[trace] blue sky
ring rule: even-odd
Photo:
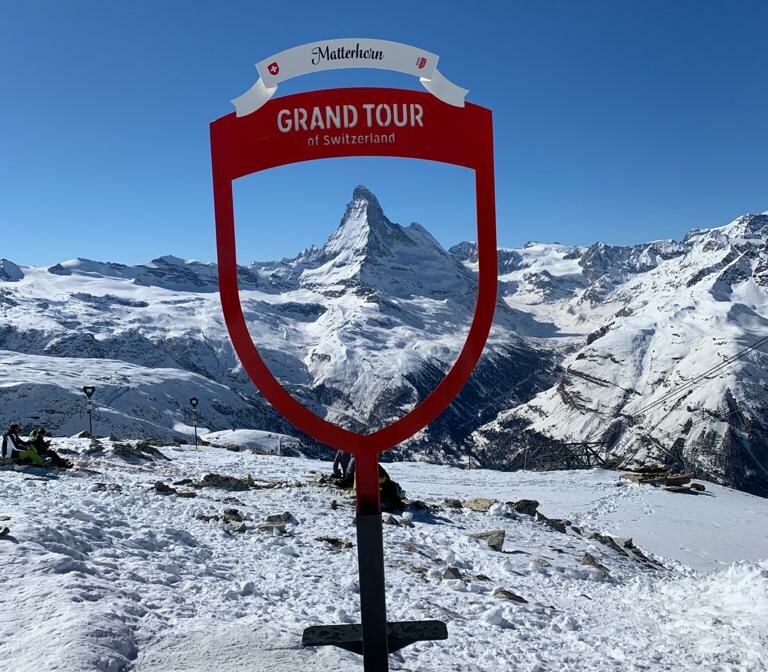
[[[474,2],[234,2],[5,0],[0,7],[0,256],[25,264],[47,264],[76,256],[136,263],[167,253],[210,261],[215,255],[208,136],[208,122],[231,111],[229,101],[255,82],[255,62],[287,47],[328,37],[369,36],[411,43],[439,54],[445,76],[470,90],[469,100],[494,109],[499,243],[513,247],[531,239],[586,244],[599,240],[620,244],[680,236],[691,227],[721,225],[743,212],[768,211],[768,48],[765,39],[768,4],[759,0]],[[335,228],[355,184],[362,183],[378,194],[390,218],[404,224],[419,220],[447,245],[475,236],[472,179],[458,169],[391,160],[360,159],[287,168],[246,179],[236,192],[241,261],[282,257],[325,239]],[[421,88],[407,75],[359,70],[308,76],[281,85],[279,94],[330,86],[375,85]]]

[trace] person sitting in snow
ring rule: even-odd
[[[379,478],[381,507],[382,511],[400,513],[404,510],[405,506],[403,499],[405,493],[399,484],[391,479],[387,471],[379,464]]]
[[[338,450],[335,456],[333,464],[333,479],[336,485],[343,488],[351,488],[354,482],[355,466],[355,459],[352,454],[341,450]]]
[[[21,453],[25,451],[28,443],[19,436],[21,429],[20,425],[14,422],[10,424],[9,428],[3,435],[1,455],[3,459],[17,459]]]
[[[379,478],[381,510],[388,512],[402,512],[406,506],[403,498],[405,493],[399,484],[393,480],[383,466],[379,465]],[[355,459],[353,455],[344,451],[338,450],[333,463],[333,472],[332,479],[338,487],[348,488],[355,487]]]
[[[29,444],[30,446],[34,447],[37,453],[43,460],[45,464],[58,468],[67,469],[73,466],[72,462],[63,458],[50,448],[52,442],[44,440],[47,433],[44,427],[40,427],[33,433],[33,437]]]

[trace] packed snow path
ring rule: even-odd
[[[87,455],[87,440],[59,439],[54,447],[76,450],[77,470],[47,476],[29,471],[0,470],[0,513],[11,532],[0,540],[0,670],[11,672],[240,672],[362,669],[358,657],[335,649],[305,650],[299,645],[302,629],[311,624],[356,622],[359,618],[353,500],[349,495],[316,482],[329,463],[215,449],[160,448],[171,460],[124,459],[113,454],[110,442],[104,441],[104,451]],[[412,511],[385,528],[389,620],[440,618],[448,623],[449,641],[414,645],[391,657],[393,670],[426,671],[513,670],[706,670],[759,671],[768,669],[768,537],[765,528],[768,501],[707,484],[708,496],[677,495],[630,484],[617,485],[617,474],[609,472],[512,473],[470,472],[432,465],[403,463],[389,469],[410,496],[441,508]],[[538,499],[544,515],[573,521],[563,531],[500,503],[483,512],[444,505],[443,498]],[[243,491],[193,486],[209,473],[254,477],[255,486]],[[494,530],[507,532],[501,553],[469,535]],[[589,538],[589,531],[635,537],[638,554],[605,536]],[[161,493],[154,485],[159,481],[193,497]],[[285,522],[264,526],[268,516],[286,513]],[[749,561],[722,567],[741,557]]]

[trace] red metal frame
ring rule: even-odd
[[[345,88],[310,92],[274,99],[249,116],[238,117],[233,113],[212,122],[210,126],[220,294],[224,316],[234,348],[248,374],[264,396],[288,421],[321,443],[356,454],[358,505],[360,513],[379,512],[378,454],[397,445],[428,425],[448,406],[468,380],[482,352],[492,324],[496,300],[497,272],[492,117],[491,110],[468,103],[462,108],[446,104],[427,93],[397,89],[375,88]],[[239,300],[232,180],[269,168],[303,161],[351,156],[387,156],[431,160],[465,167],[475,171],[479,284],[474,316],[464,346],[449,372],[432,392],[401,419],[370,434],[359,434],[326,421],[293,398],[270,372],[250,337]],[[361,111],[366,104],[420,105],[422,125],[399,127],[280,131],[277,124],[278,112],[287,109],[350,105]],[[395,142],[343,144],[325,144],[323,138],[347,135],[395,134]]]

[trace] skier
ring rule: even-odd
[[[9,428],[3,435],[1,455],[3,459],[13,459],[19,457],[20,454],[26,450],[28,442],[20,438],[20,434],[21,428],[19,424],[14,422],[10,424]]]
[[[37,453],[43,460],[47,464],[51,466],[64,469],[71,468],[74,464],[70,461],[63,458],[50,448],[52,442],[44,440],[47,433],[43,427],[39,427],[33,434],[33,439],[29,445],[35,448]]]

